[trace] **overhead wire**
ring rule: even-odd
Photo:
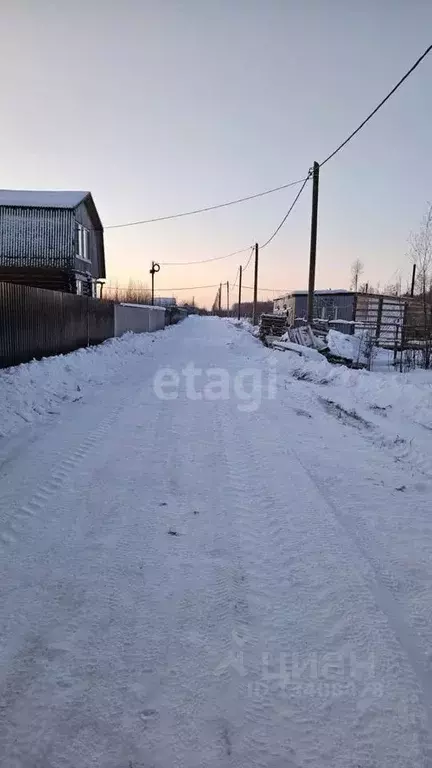
[[[232,285],[232,289],[234,289],[236,286],[240,271],[240,267],[238,267],[237,270],[235,279]]]
[[[207,289],[219,287],[219,283],[216,284],[200,286],[185,287],[155,288],[155,292],[170,291],[192,290]],[[125,291],[129,290],[135,292],[141,292],[150,293],[150,289],[145,287],[123,286],[107,286],[104,291]]]
[[[320,168],[324,165],[336,155],[342,148],[346,146],[349,142],[369,121],[391,97],[420,64],[432,49],[432,45],[429,45],[428,47],[412,66],[384,98],[366,118],[362,122],[339,146],[320,163]],[[276,236],[285,223],[301,195],[311,175],[311,169],[308,174],[287,213],[284,217],[279,225],[268,240],[264,244],[260,246],[260,250],[264,250]]]
[[[302,183],[303,179],[299,179],[261,192],[225,202],[184,212],[156,217],[148,219],[140,220],[104,226],[104,229],[115,229],[147,224],[190,216],[207,212],[238,204],[262,197],[288,188]]]
[[[432,50],[432,43],[417,60],[413,65],[398,82],[385,97],[351,134],[330,154],[320,164],[321,167],[334,157],[369,121],[391,97],[419,65],[423,60]]]
[[[310,169],[300,189],[287,212],[280,223],[276,229],[273,233],[264,244],[260,246],[260,250],[262,250],[270,244],[270,243],[276,236],[285,223],[291,213],[302,193],[307,183],[311,176],[311,171]]]
[[[162,221],[184,217],[219,209],[258,198],[301,184],[301,187],[284,217],[267,241],[260,246],[261,250],[267,247],[277,235],[285,223],[294,208],[311,176],[311,168],[306,177],[265,191],[222,203],[193,210],[170,215],[106,226],[105,229],[121,228]],[[394,94],[432,50],[431,44],[374,109],[346,139],[340,144],[319,164],[321,168],[340,152],[361,130]],[[224,259],[248,251],[249,247],[222,256],[187,262],[160,262],[164,266],[182,266],[207,263]],[[193,288],[165,289],[158,290],[197,290],[201,288],[209,288],[218,286],[198,286]],[[243,270],[245,273],[250,263],[254,249],[251,246],[249,258]],[[235,287],[240,270],[238,270],[233,286]],[[272,289],[260,289],[264,290],[274,290]]]
[[[252,256],[254,252],[254,246],[252,246],[250,250],[250,254],[246,264],[242,269],[242,274],[244,274],[249,266],[250,262],[251,262]]]
[[[198,264],[207,263],[211,262],[225,259],[230,257],[236,255],[247,252],[251,246],[240,249],[234,252],[229,253],[222,256],[213,257],[208,259],[184,262],[159,262],[161,266],[181,266]]]
[[[259,291],[272,292],[280,292],[283,294],[288,292],[282,289],[278,288],[265,288],[259,287]],[[244,288],[247,289],[253,290],[253,286],[249,286],[245,285]]]
[[[164,288],[160,288],[159,287],[158,292],[165,291],[170,291],[193,290],[208,289],[216,287],[220,284],[213,284],[211,285],[198,286],[186,287]]]

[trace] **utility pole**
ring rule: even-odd
[[[412,298],[414,295],[415,288],[416,268],[416,263],[414,263],[413,266],[412,273],[411,290],[410,294]]]
[[[313,165],[313,180],[312,203],[311,228],[310,247],[309,279],[308,290],[307,315],[307,319],[310,324],[313,320],[314,310],[315,271],[316,265],[317,228],[318,218],[319,175],[319,164],[315,161]]]
[[[241,316],[241,303],[242,283],[242,265],[240,265],[239,268],[239,284],[238,305],[238,320],[240,320]]]
[[[230,301],[229,286],[229,282],[228,280],[226,284],[227,298],[227,317],[229,317],[230,311]]]
[[[154,275],[160,271],[160,265],[152,260],[152,265],[150,270],[151,278],[151,304],[154,305]]]
[[[221,282],[219,288],[218,303],[218,307],[219,315],[221,312],[221,300],[222,288],[222,284]]]
[[[255,245],[255,258],[254,279],[254,283],[253,306],[253,310],[252,323],[255,327],[257,318],[257,300],[258,278],[258,269],[259,247],[257,242]]]

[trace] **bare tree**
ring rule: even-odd
[[[394,273],[395,277],[395,283],[390,282],[384,285],[383,290],[383,294],[391,296],[400,297],[402,294],[402,275],[400,270],[398,270]]]
[[[358,292],[361,293],[374,293],[374,289],[372,285],[368,282],[364,282],[366,283],[361,283],[358,287]]]
[[[402,288],[401,281],[399,280],[396,282],[387,284],[383,287],[383,291],[384,295],[397,297],[401,296],[402,292]]]
[[[151,300],[151,293],[144,283],[130,279],[127,287],[119,287],[117,283],[109,285],[105,287],[105,298],[119,303],[120,302],[142,304],[150,304]]]
[[[424,367],[429,368],[431,363],[432,341],[432,309],[431,305],[432,285],[432,204],[428,203],[426,211],[424,215],[418,232],[410,235],[409,241],[410,245],[409,254],[412,262],[416,264],[416,287],[422,303],[423,345],[423,351]]]
[[[360,259],[353,260],[351,267],[351,288],[357,293],[358,287],[359,279],[364,270],[364,266]]]

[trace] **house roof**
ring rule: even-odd
[[[328,289],[324,290],[315,290],[313,295],[353,295],[353,291],[345,289]],[[304,296],[308,295],[308,290],[295,290],[275,298],[274,301],[275,301],[292,297],[299,296]]]
[[[92,196],[89,191],[66,191],[56,190],[52,191],[44,190],[10,190],[0,189],[0,207],[48,208],[72,210],[76,209],[81,203],[85,201],[88,213],[93,222],[95,229],[103,234],[103,227]],[[99,278],[106,278],[104,244],[102,236],[100,244],[100,255],[101,261]]]
[[[76,207],[91,193],[87,191],[63,191],[57,190],[53,191],[41,190],[6,190],[2,189],[0,192],[0,206],[21,207],[36,207],[57,208],[72,209]]]
[[[315,290],[314,293],[316,295],[332,295],[337,294],[350,295],[354,292],[346,289],[326,289],[324,290]],[[291,295],[296,296],[305,295],[309,294],[307,290],[298,290],[293,292],[292,290]]]

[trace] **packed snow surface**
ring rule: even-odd
[[[245,326],[218,319],[194,317],[157,334],[130,335],[94,348],[0,372],[0,592],[0,758],[6,768],[221,768],[425,768],[430,765],[432,713],[432,653],[431,376],[426,372],[404,374],[355,371],[263,347]]]

